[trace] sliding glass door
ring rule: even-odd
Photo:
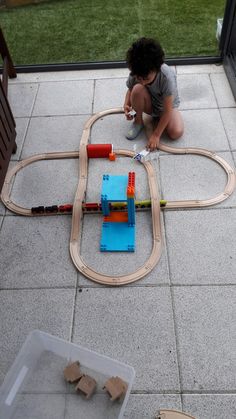
[[[221,39],[220,46],[222,54],[225,71],[232,89],[235,98],[236,100],[236,0],[227,0],[224,19],[223,23]]]

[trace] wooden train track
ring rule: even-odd
[[[82,206],[86,191],[88,176],[88,167],[87,146],[89,139],[91,128],[96,121],[102,117],[112,114],[123,113],[123,109],[116,108],[97,113],[86,122],[82,135],[79,151],[47,153],[33,156],[25,159],[16,164],[7,174],[1,195],[2,201],[7,208],[17,214],[28,216],[34,216],[30,209],[22,207],[15,203],[11,199],[11,182],[16,173],[28,165],[40,160],[46,160],[72,158],[79,158],[80,162],[78,187],[77,188],[73,205],[71,236],[70,239],[70,253],[74,264],[81,273],[88,278],[98,283],[118,286],[134,282],[140,279],[149,273],[156,265],[160,259],[162,243],[160,223],[160,199],[154,169],[151,162],[148,161],[143,163],[147,173],[150,192],[152,217],[153,238],[152,243],[153,247],[150,255],[143,265],[133,272],[125,275],[117,276],[104,275],[87,266],[80,255],[81,228],[83,217],[83,213]],[[227,182],[223,192],[212,198],[205,200],[188,200],[168,201],[164,208],[172,209],[183,208],[196,208],[214,205],[226,199],[233,193],[236,181],[235,172],[229,164],[222,158],[215,153],[205,149],[197,148],[178,148],[160,144],[159,149],[165,152],[177,154],[191,154],[204,156],[213,160],[223,168],[227,176]],[[124,149],[114,150],[117,155],[133,158],[134,152]]]

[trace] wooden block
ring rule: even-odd
[[[126,393],[128,387],[127,383],[117,376],[118,377],[112,377],[106,381],[106,382],[103,388],[104,389],[108,392],[111,397],[111,400],[114,401],[118,399]]]
[[[82,392],[85,396],[87,400],[88,399],[91,397],[95,390],[97,385],[96,380],[91,377],[87,375],[83,375],[76,387],[76,389],[78,392]]]
[[[64,370],[64,376],[67,382],[74,383],[81,379],[83,376],[83,374],[80,369],[80,363],[78,362],[74,362],[66,367]]]

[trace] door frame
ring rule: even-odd
[[[236,100],[236,0],[227,0],[225,10],[224,16],[221,36],[220,43],[220,48],[223,65],[234,96]]]

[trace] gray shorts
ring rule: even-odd
[[[153,103],[153,100],[152,103],[152,112],[151,116],[155,118],[160,118],[163,112],[163,107],[158,106],[157,104]],[[173,108],[176,109],[179,107],[179,104],[173,104]]]

